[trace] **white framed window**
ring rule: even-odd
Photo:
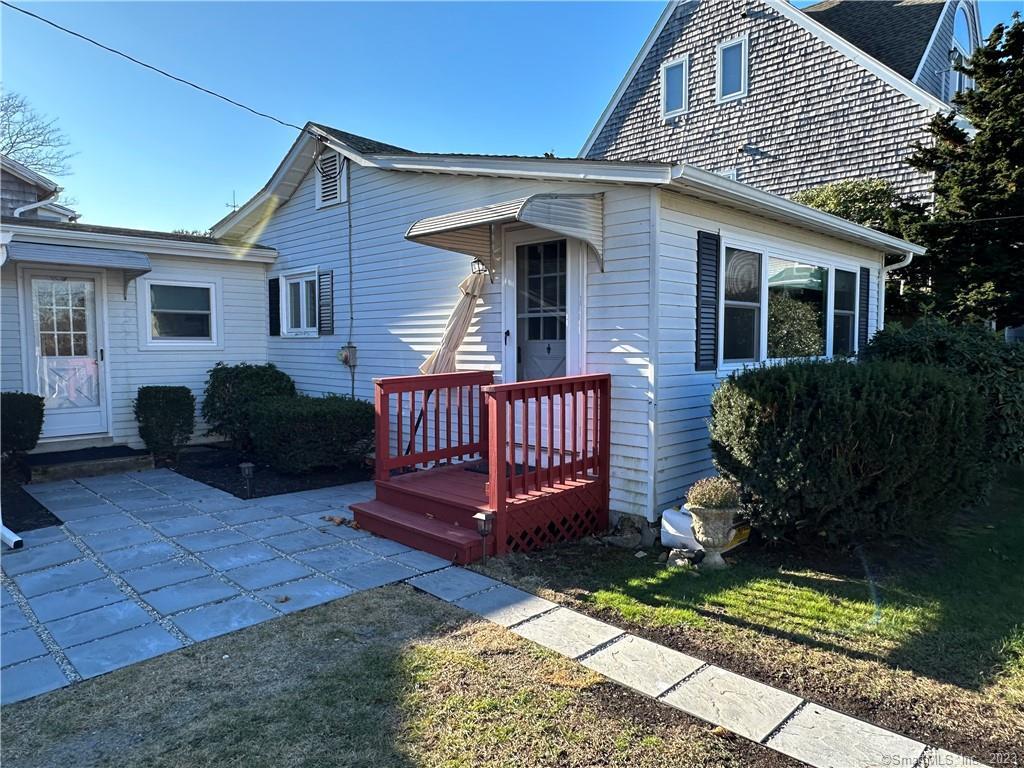
[[[858,266],[820,256],[787,253],[753,243],[723,239],[720,260],[719,367],[728,370],[750,364],[806,358],[844,357],[856,354],[858,345],[857,333],[860,310]]]
[[[214,281],[189,281],[152,278],[143,278],[138,281],[140,347],[149,349],[165,347],[216,347],[220,344],[218,283]]]
[[[716,62],[716,99],[719,103],[742,98],[748,94],[748,36],[744,36],[720,43],[717,47]]]
[[[961,2],[955,13],[954,20],[954,33],[949,58],[950,63],[946,79],[946,100],[951,101],[958,92],[968,90],[974,87],[973,80],[963,73],[957,71],[956,67],[965,63],[973,53],[973,37],[971,33],[971,24],[965,4]]]
[[[316,208],[321,208],[330,206],[343,202],[347,199],[347,178],[348,168],[346,159],[333,150],[323,149],[315,161],[313,170],[316,175]]]
[[[281,330],[283,336],[318,336],[318,279],[316,271],[311,272],[295,273],[281,276]]]
[[[685,113],[688,109],[689,56],[685,55],[665,62],[661,66],[660,74],[661,84],[661,100],[663,117],[668,119]]]

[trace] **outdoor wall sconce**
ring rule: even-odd
[[[254,475],[255,465],[251,462],[244,462],[239,464],[240,471],[245,481],[246,489],[246,498],[252,498],[252,482]]]

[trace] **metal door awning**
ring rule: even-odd
[[[8,258],[13,261],[63,266],[114,269],[122,270],[126,286],[129,281],[149,272],[152,268],[148,256],[140,252],[112,249],[47,244],[13,241],[7,245]]]
[[[604,266],[603,249],[603,194],[571,194],[541,193],[481,207],[452,212],[419,220],[410,227],[406,234],[406,239],[446,250],[467,254],[489,264],[498,247],[498,228],[501,224],[521,222],[584,242],[594,254],[603,272]]]

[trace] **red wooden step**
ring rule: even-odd
[[[458,526],[376,500],[356,503],[350,506],[359,527],[370,532],[463,565],[479,560],[483,555],[482,541],[476,530]]]

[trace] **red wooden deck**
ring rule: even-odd
[[[610,422],[610,378],[607,374],[534,381],[495,386],[490,372],[384,378],[377,381],[376,499],[353,506],[357,523],[363,528],[460,563],[469,563],[487,554],[527,551],[557,542],[571,540],[608,527],[608,453]],[[492,521],[492,533],[483,541],[473,515],[486,512]]]

